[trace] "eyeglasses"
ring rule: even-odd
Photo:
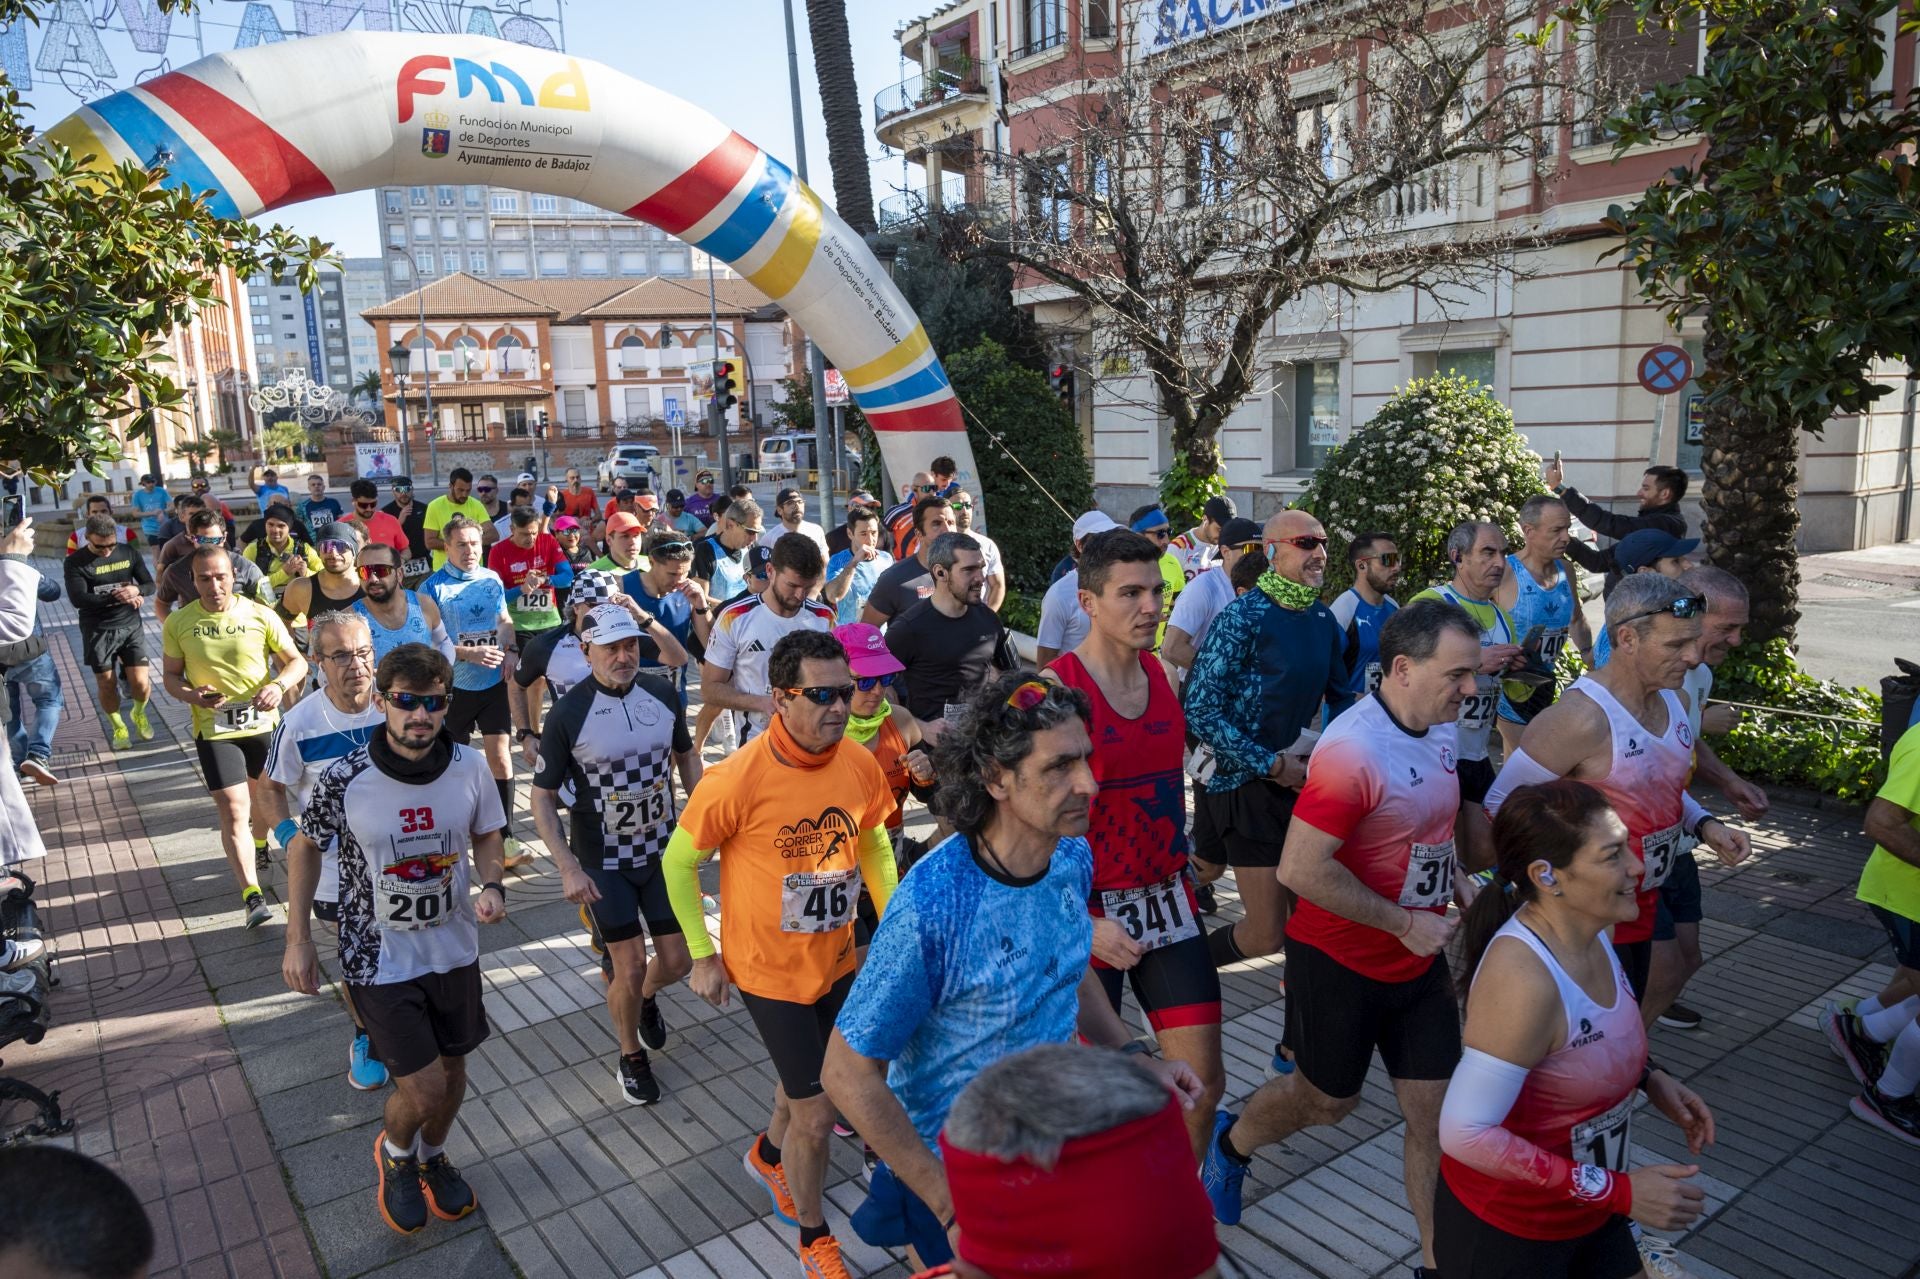
[[[476,486],[474,491],[479,494],[490,495],[498,491],[496,486]]]
[[[350,556],[354,554],[356,548],[352,543],[342,540],[327,539],[319,542],[317,548],[319,553],[323,555]]]
[[[1156,539],[1170,539],[1171,535],[1170,526],[1161,526],[1142,530],[1144,536]]]
[[[1015,687],[1006,699],[1005,706],[1024,711],[1031,711],[1045,701],[1050,691],[1048,683],[1038,680],[1029,680]]]
[[[396,485],[390,486],[390,491],[397,494],[409,494],[413,491],[411,485]]]
[[[1617,622],[1609,623],[1609,627],[1622,626],[1635,621],[1662,615],[1669,615],[1680,620],[1689,620],[1698,616],[1706,610],[1707,600],[1704,595],[1684,595],[1673,600],[1666,605],[1632,615]]]
[[[349,650],[344,650],[322,655],[325,661],[336,666],[347,667],[358,664],[373,665],[375,658],[375,650],[370,646]]]
[[[1401,558],[1400,553],[1392,552],[1368,557],[1384,567],[1391,568],[1399,565]]]
[[[396,571],[396,566],[388,564],[364,564],[359,566],[359,576],[364,580],[383,579],[393,575]]]
[[[1272,545],[1287,544],[1304,551],[1311,552],[1324,549],[1329,543],[1330,539],[1324,535],[1303,535],[1299,536],[1274,539]]]
[[[198,536],[194,538],[195,543],[202,546],[213,545],[224,545],[224,535],[215,535],[213,536]]]
[[[446,709],[450,702],[450,694],[423,694],[400,691],[392,691],[383,694],[386,701],[404,712],[411,712],[417,709],[423,709],[431,714],[438,713]]]
[[[1242,554],[1249,554],[1262,550],[1262,544],[1257,541],[1250,541],[1230,548],[1222,548],[1225,549],[1232,549]]]
[[[368,511],[374,510],[377,506],[377,499],[355,499],[353,504],[357,510]]]
[[[736,525],[745,532],[757,538],[764,534],[764,527],[756,526]]]
[[[934,493],[939,491],[939,486],[935,484],[925,484],[916,486],[916,491],[923,493]]]
[[[817,706],[824,707],[830,706],[836,701],[850,703],[856,691],[856,685],[851,683],[845,685],[829,686],[787,687],[780,690],[790,695],[803,697]]]
[[[879,676],[861,677],[856,677],[855,683],[860,692],[871,692],[875,687],[886,688],[891,688],[896,680],[896,673],[888,673]]]

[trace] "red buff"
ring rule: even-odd
[[[960,1234],[959,1257],[1001,1279],[1043,1275],[1050,1279],[1108,1279],[1121,1274],[1186,1279],[1203,1274],[1218,1258],[1212,1213],[1203,1190],[1179,1104],[1171,1098],[1162,1110],[1106,1131],[1065,1142],[1055,1168],[1044,1169],[1025,1161],[1012,1163],[958,1149],[941,1136],[940,1143]]]

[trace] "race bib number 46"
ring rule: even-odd
[[[845,926],[853,920],[860,885],[858,868],[847,868],[842,870],[794,873],[784,877],[782,887],[782,931],[787,932],[818,933],[830,932]]]
[[[1104,891],[1101,895],[1102,913],[1108,918],[1121,925],[1133,941],[1147,950],[1155,950],[1199,935],[1199,919],[1190,909],[1183,878],[1177,875],[1152,885],[1130,889]]]
[[[1452,871],[1455,847],[1452,840],[1435,844],[1413,843],[1410,849],[1407,872],[1398,902],[1400,906],[1410,908],[1429,908],[1444,905],[1452,888]]]

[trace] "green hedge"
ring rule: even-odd
[[[1800,669],[1786,640],[1775,639],[1759,645],[1743,645],[1716,671],[1712,699],[1808,712],[1849,722],[1746,710],[1734,731],[1712,742],[1719,757],[1738,774],[1757,782],[1811,790],[1859,803],[1869,800],[1886,780],[1879,747],[1880,698],[1875,692],[1813,677]]]

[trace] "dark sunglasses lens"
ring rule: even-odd
[[[430,713],[438,713],[445,708],[449,700],[447,695],[427,695],[404,692],[396,692],[389,695],[389,700],[404,711],[410,712],[417,709],[423,709]]]
[[[388,577],[394,573],[394,566],[382,564],[362,565],[359,571],[363,579],[376,579]]]
[[[860,677],[856,678],[856,684],[860,692],[870,692],[876,687],[891,687],[894,681],[894,676],[891,672],[882,676]]]
[[[1387,553],[1377,557],[1382,566],[1390,568],[1398,565],[1401,557],[1398,553]]]

